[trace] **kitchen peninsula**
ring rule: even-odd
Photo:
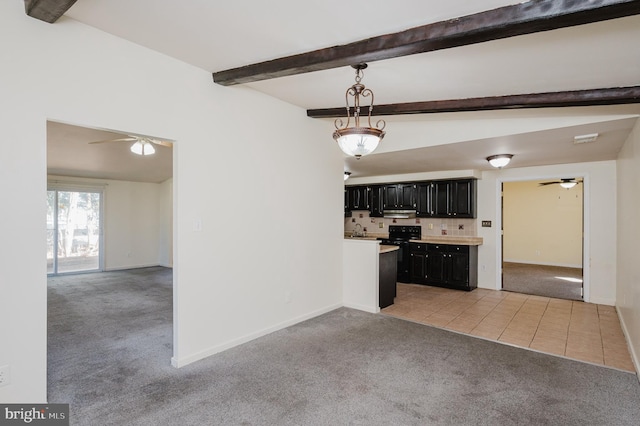
[[[345,238],[343,245],[343,294],[344,306],[368,312],[377,313],[383,308],[392,304],[395,296],[396,284],[397,246],[382,245],[373,236],[364,238]]]

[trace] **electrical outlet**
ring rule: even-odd
[[[7,365],[3,365],[5,366],[0,366],[0,387],[3,386],[10,384],[10,367]]]
[[[428,225],[428,229],[431,230],[433,229],[433,223],[429,223]]]

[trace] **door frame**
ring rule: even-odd
[[[497,177],[495,190],[496,192],[496,216],[498,222],[496,228],[496,280],[495,285],[497,290],[502,290],[503,264],[503,218],[502,195],[503,182],[514,182],[544,180],[568,178],[581,178],[583,187],[582,189],[583,193],[582,216],[583,220],[582,227],[582,240],[583,302],[590,302],[590,196],[590,180],[589,173],[585,172],[577,172],[566,175],[559,173],[513,177]]]

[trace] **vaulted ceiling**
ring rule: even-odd
[[[49,0],[53,3],[73,3],[57,24],[73,19],[207,70],[219,84],[233,84],[237,78],[246,86],[302,108],[301,115],[332,117],[343,107],[345,89],[353,83],[354,71],[347,65],[365,60],[369,63],[362,82],[375,92],[376,109],[387,115],[398,111],[398,103],[405,109],[464,111],[382,116],[387,122],[387,135],[377,152],[358,161],[345,158],[345,166],[355,177],[441,170],[487,169],[484,157],[503,152],[515,153],[514,166],[521,166],[614,159],[640,113],[639,89],[640,83],[640,1],[603,0],[570,2],[559,0],[536,0],[523,3],[512,0],[450,1],[421,0],[315,1],[275,0],[271,2],[243,0],[225,3],[183,0],[178,7],[172,0],[77,0]],[[579,147],[573,144],[573,135],[600,133],[597,143]],[[319,118],[327,122],[327,143],[331,143],[332,118]]]

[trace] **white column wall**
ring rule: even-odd
[[[617,214],[618,227],[617,234],[617,291],[616,304],[621,322],[627,338],[637,370],[640,370],[640,252],[639,248],[640,234],[640,120],[634,128],[620,152],[618,157],[617,176],[618,185]]]
[[[177,141],[174,148],[174,365],[182,365],[241,342],[339,306],[342,299],[343,157],[330,138],[331,124],[307,118],[303,110],[243,87],[217,87],[207,72],[65,18],[52,25],[25,16],[22,2],[0,2],[0,50],[4,56],[0,84],[0,127],[4,133],[0,145],[0,191],[3,195],[0,255],[0,365],[11,365],[12,384],[0,388],[0,402],[46,402],[46,202],[46,119],[79,125],[166,137]],[[260,226],[251,226],[255,217],[261,217]],[[201,231],[194,231],[194,223],[201,223]]]

